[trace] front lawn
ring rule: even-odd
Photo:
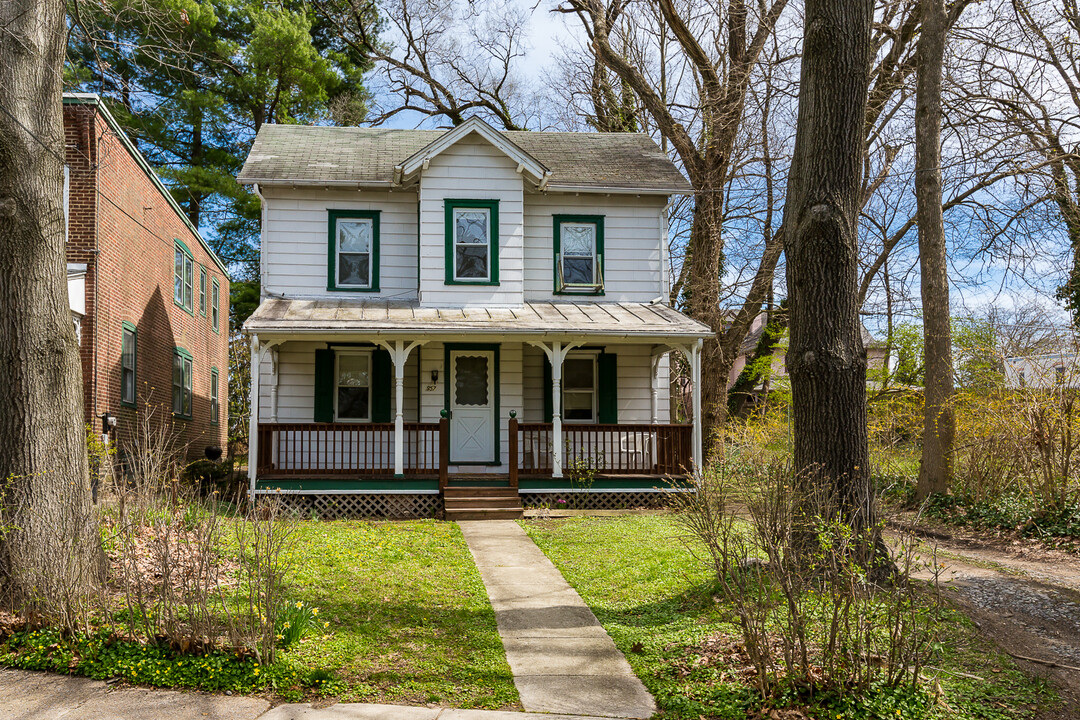
[[[483,583],[456,524],[431,521],[370,523],[370,522],[301,522],[290,574],[290,597],[316,605],[329,627],[281,654],[282,662],[333,671],[339,677],[335,696],[347,702],[430,703],[469,708],[521,708]]]
[[[732,677],[730,658],[738,636],[731,610],[719,602],[711,574],[679,538],[683,534],[671,515],[641,515],[611,518],[586,518],[522,522],[528,533],[584,599],[656,699],[663,718],[743,718],[758,705],[745,684]],[[1037,706],[1056,703],[1054,695],[1041,684],[1027,679],[1005,656],[992,650],[959,612],[950,612],[927,676],[933,704],[927,709],[907,697],[883,697],[874,717],[921,718],[954,718],[988,720],[1032,717]],[[834,698],[827,707],[810,708],[812,717],[851,720],[867,717],[866,713]],[[932,698],[935,683],[941,687],[940,697]]]

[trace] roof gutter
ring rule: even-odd
[[[650,188],[634,188],[588,185],[577,185],[548,183],[541,187],[550,191],[613,194],[654,195],[688,195],[693,194],[692,188],[676,188],[672,187]]]
[[[242,329],[246,333],[265,334],[279,336],[345,334],[369,336],[391,336],[399,338],[403,336],[456,336],[463,332],[480,335],[550,337],[582,336],[587,337],[602,337],[641,340],[645,338],[668,338],[675,337],[689,339],[714,337],[714,333],[710,331],[656,332],[650,331],[636,332],[593,330],[585,330],[578,328],[571,328],[560,330],[516,330],[504,328],[454,327],[438,330],[421,330],[406,328],[366,328],[362,329],[342,328],[315,328],[309,327],[291,328],[249,326],[246,322]]]
[[[277,186],[294,187],[300,186],[323,187],[337,187],[355,189],[392,189],[397,183],[389,181],[326,180],[321,180],[305,178],[289,179],[276,179],[248,178],[238,177],[237,182],[241,185]]]

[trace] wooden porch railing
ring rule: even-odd
[[[258,429],[258,454],[257,473],[261,475],[294,476],[394,475],[394,423],[260,423]],[[434,475],[440,472],[440,423],[404,423],[403,473],[407,475]]]
[[[594,424],[584,425],[564,423],[562,429],[564,450],[563,457],[564,474],[577,461],[589,463],[591,468],[598,474],[648,474],[665,475],[684,474],[692,465],[692,426],[679,424]],[[553,427],[551,423],[520,423],[520,467],[522,473],[543,475],[552,473]]]

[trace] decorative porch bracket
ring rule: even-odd
[[[692,403],[692,459],[694,472],[699,471],[702,465],[703,455],[703,439],[701,423],[701,353],[703,345],[703,339],[699,338],[694,343],[686,345],[670,345],[671,349],[680,351],[691,367]]]
[[[258,456],[258,429],[259,417],[261,364],[265,353],[283,342],[282,340],[272,340],[262,345],[257,334],[252,333],[250,337],[251,351],[251,388],[249,404],[250,412],[248,435],[249,456],[248,461],[249,491],[249,498],[254,502],[256,488]],[[271,390],[275,393],[277,382],[277,364],[276,357],[271,369],[273,374]],[[276,417],[276,396],[272,401],[274,414]]]
[[[548,358],[552,368],[552,424],[553,428],[552,451],[552,477],[557,478],[563,477],[562,468],[562,444],[561,397],[562,365],[568,353],[575,348],[585,344],[585,339],[575,339],[568,341],[565,345],[560,341],[554,341],[549,345],[539,341],[527,341],[532,345],[542,350]]]
[[[407,345],[405,340],[385,341],[379,340],[378,344],[386,349],[390,354],[395,370],[395,428],[394,451],[394,476],[399,478],[404,476],[404,461],[403,457],[404,443],[404,419],[403,415],[404,399],[404,373],[407,360],[413,349],[426,343],[428,341],[411,341]]]

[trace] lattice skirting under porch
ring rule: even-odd
[[[521,493],[521,502],[526,509],[541,509],[545,508],[553,510],[568,509],[599,510],[608,510],[642,508],[658,508],[665,507],[670,503],[671,494],[666,492],[621,492],[590,491],[588,492],[567,492]]]
[[[276,494],[259,499],[265,502],[271,498],[301,516],[326,520],[349,519],[409,519],[442,517],[444,509],[442,496],[434,494]]]

